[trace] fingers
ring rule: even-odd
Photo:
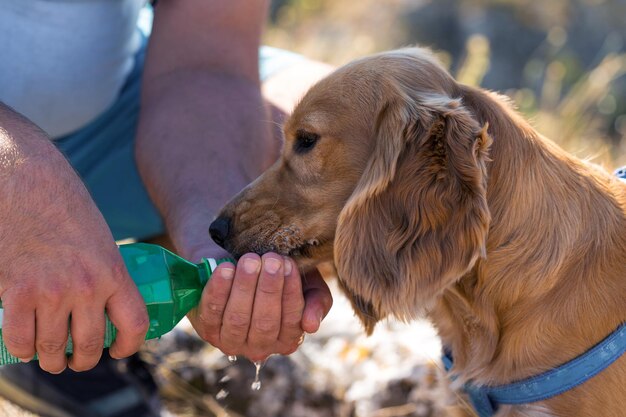
[[[318,271],[314,270],[306,274],[304,281],[304,291],[305,305],[302,317],[302,329],[308,333],[313,333],[317,331],[324,317],[328,314],[333,302],[331,293],[329,288]]]
[[[101,358],[104,341],[105,321],[104,306],[93,306],[84,307],[73,311],[70,325],[73,345],[73,352],[68,362],[68,366],[73,370],[78,372],[88,370],[94,367]]]
[[[278,338],[281,328],[281,319],[284,279],[283,257],[273,253],[267,253],[262,256],[262,268],[257,285],[249,333],[247,342],[251,350],[248,354],[250,360],[262,360],[273,353],[272,348]]]
[[[289,354],[296,350],[303,339],[304,330],[311,333],[317,331],[321,320],[328,312],[332,304],[330,291],[318,272],[307,275],[304,292],[299,272],[293,260],[274,253],[265,253],[261,259],[257,254],[249,253],[241,257],[235,270],[232,264],[221,265],[214,273],[205,288],[199,309],[190,313],[189,318],[201,337],[223,351],[226,355],[243,355],[254,361],[262,360],[274,353]]]
[[[233,282],[230,296],[225,309],[223,317],[223,321],[220,334],[220,338],[223,345],[223,351],[228,354],[237,354],[239,349],[244,345],[247,339],[258,278],[261,266],[261,260],[258,255],[250,253],[241,257],[238,263]]]
[[[3,295],[3,305],[4,313],[2,321],[2,339],[7,348],[9,353],[25,362],[33,358],[35,354],[35,310],[30,306],[11,302],[9,298]]]
[[[190,320],[198,332],[201,338],[214,345],[218,345],[219,343],[224,312],[229,298],[235,273],[235,267],[231,262],[220,264],[211,276],[203,292],[199,307],[191,311],[189,315]]]
[[[47,280],[34,287],[13,286],[2,294],[4,310],[2,336],[10,353],[26,362],[38,354],[40,368],[51,373],[61,373],[68,365],[66,350],[70,325],[73,344],[73,355],[69,360],[69,366],[76,371],[88,370],[95,366],[101,357],[104,341],[105,317],[103,311],[108,310],[112,321],[118,330],[117,338],[111,349],[111,357],[124,357],[135,353],[143,342],[149,324],[145,304],[135,285],[128,275],[120,258],[121,268],[110,268],[108,262],[104,266],[84,261],[76,261],[69,275],[51,274]]]
[[[285,281],[282,302],[282,308],[281,329],[279,337],[283,349],[280,353],[287,354],[292,353],[298,346],[303,334],[303,330],[301,325],[302,315],[304,308],[304,300],[300,275],[292,260],[287,258],[285,261]]]
[[[39,359],[39,364],[42,369],[53,374],[57,374],[63,371],[67,365],[67,358],[65,353],[68,335],[69,311],[65,311],[58,308],[58,303],[51,301],[36,311],[36,349]]]
[[[109,349],[109,353],[112,358],[118,359],[127,357],[137,352],[144,341],[147,332],[149,328],[149,320],[146,308],[143,300],[136,287],[129,278],[127,284],[121,286],[109,299],[106,305],[106,311],[111,321],[117,330],[116,339]]]

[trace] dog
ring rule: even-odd
[[[427,49],[409,48],[365,57],[343,66],[310,88],[284,124],[284,147],[276,163],[229,202],[217,217],[230,226],[220,242],[234,257],[249,252],[265,253],[271,251],[292,257],[304,271],[322,262],[333,261],[341,287],[368,333],[386,316],[408,321],[427,315],[435,325],[444,344],[454,357],[453,372],[459,384],[469,381],[486,386],[506,384],[540,374],[583,354],[626,321],[626,185],[599,167],[573,157],[533,129],[503,96],[457,83]],[[600,374],[559,395],[530,404],[500,406],[497,417],[581,416],[626,417],[626,358],[624,354]]]

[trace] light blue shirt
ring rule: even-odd
[[[133,58],[141,43],[140,35],[136,28],[138,15],[146,0],[0,0],[0,100],[27,117],[53,137],[58,137],[79,129],[94,119],[113,103],[133,66]]]

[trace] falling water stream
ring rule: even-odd
[[[266,361],[255,361],[254,364],[256,369],[255,378],[252,384],[251,385],[251,389],[255,391],[256,391],[260,390],[261,386],[260,375],[260,371],[263,366],[265,362]]]
[[[266,361],[254,361],[253,363],[255,367],[255,378],[251,385],[251,390],[257,391],[261,389],[260,372]],[[227,356],[229,363],[233,363],[237,361],[237,356],[231,355]],[[225,397],[229,393],[226,393]]]

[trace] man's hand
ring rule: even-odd
[[[0,294],[4,310],[2,336],[10,354],[27,361],[38,353],[41,369],[57,374],[68,366],[77,371],[88,370],[96,365],[102,353],[106,311],[119,333],[109,353],[114,357],[125,357],[137,351],[148,328],[148,317],[142,298],[128,274],[118,249],[105,222],[82,183],[67,162],[40,130],[25,119],[0,104],[0,222]],[[73,338],[74,352],[68,363],[65,353],[69,327]]]
[[[304,281],[304,292],[300,274],[293,260],[270,252],[261,257],[251,253],[241,257],[236,268],[231,263],[221,264],[213,274],[204,291],[200,306],[189,314],[189,319],[200,336],[229,355],[242,355],[254,361],[260,361],[275,353],[284,354],[293,353],[303,341],[304,332],[312,333],[318,330],[321,321],[331,308],[332,298],[329,290],[318,272],[307,274]]]

